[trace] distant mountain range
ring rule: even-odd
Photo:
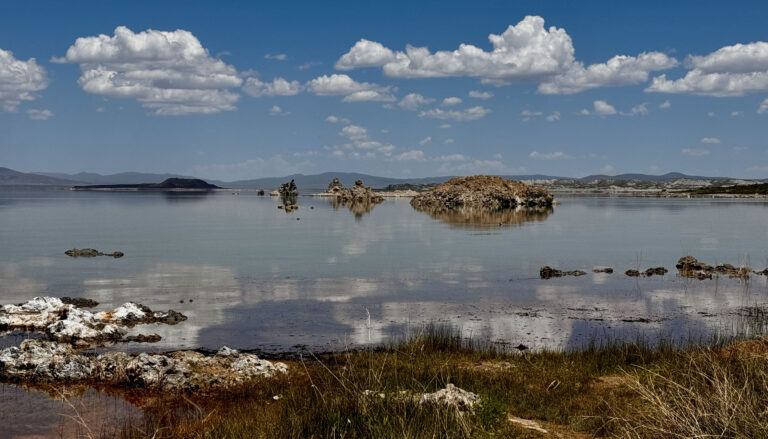
[[[197,177],[175,174],[162,174],[127,172],[106,175],[84,172],[73,174],[42,172],[32,173],[23,173],[7,168],[0,167],[0,186],[41,186],[67,187],[87,185],[133,185],[159,183],[171,178],[182,178],[189,179]],[[397,184],[432,184],[447,181],[451,176],[416,178],[390,178],[358,173],[334,172],[327,172],[313,175],[297,174],[280,177],[272,177],[226,182],[215,180],[206,180],[211,184],[228,188],[273,190],[283,183],[293,179],[303,193],[319,192],[325,190],[329,182],[334,178],[339,178],[343,184],[349,186],[359,179],[369,186],[379,188]],[[675,172],[661,175],[636,174],[604,175],[592,175],[581,178],[560,177],[539,174],[529,175],[505,175],[501,177],[519,180],[568,180],[586,183],[598,181],[633,181],[665,183],[681,179],[698,180],[741,180],[724,177],[693,176]],[[768,179],[750,180],[764,182]]]

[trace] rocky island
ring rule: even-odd
[[[74,186],[73,190],[139,190],[156,191],[189,190],[208,190],[221,189],[220,187],[206,182],[206,181],[199,179],[169,178],[160,183],[125,184],[105,185]]]
[[[504,179],[500,177],[481,175],[453,178],[429,191],[415,196],[410,203],[414,208],[422,210],[433,208],[455,209],[461,207],[496,209],[523,207],[547,207],[553,205],[553,198],[545,188],[526,184],[518,181]]]

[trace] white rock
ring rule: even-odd
[[[423,394],[420,400],[423,403],[431,403],[455,407],[458,411],[472,411],[475,405],[480,404],[480,398],[477,394],[463,390],[451,384],[447,384],[445,388],[432,393]]]

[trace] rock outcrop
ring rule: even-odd
[[[149,353],[131,354],[115,351],[95,353],[91,348],[118,341],[158,341],[159,335],[136,335],[126,336],[127,328],[140,324],[160,323],[174,324],[187,319],[176,311],[155,312],[142,305],[129,302],[111,311],[93,313],[52,297],[38,297],[19,305],[5,305],[0,307],[0,330],[19,330],[42,333],[43,337],[24,340],[20,345],[0,350],[0,381],[30,384],[77,383],[137,387],[173,391],[189,391],[229,386],[258,377],[268,377],[287,371],[287,365],[263,360],[254,355],[224,347],[214,356],[192,351],[153,354]]]
[[[338,178],[334,178],[329,184],[325,194],[333,196],[342,204],[376,204],[382,202],[384,198],[380,195],[373,191],[360,180],[356,180],[354,185],[349,188],[344,187]]]
[[[582,276],[588,274],[582,270],[566,271],[559,270],[548,266],[545,266],[540,268],[540,279],[549,279],[554,277],[575,276]]]
[[[104,253],[98,250],[90,248],[84,248],[82,249],[74,248],[66,251],[65,252],[66,255],[77,258],[80,257],[88,257],[107,256],[115,258],[120,258],[124,256],[124,253],[121,251],[116,251],[112,253]]]
[[[724,264],[713,266],[701,262],[692,256],[684,256],[678,260],[676,266],[681,276],[689,278],[700,279],[710,279],[715,275],[723,275],[733,278],[747,279],[753,273],[752,269],[748,266],[736,267],[730,264]],[[753,272],[759,275],[763,272]]]
[[[111,311],[94,313],[69,303],[64,303],[61,299],[52,297],[37,297],[19,305],[0,305],[0,330],[18,330],[41,333],[49,340],[87,347],[103,343],[120,341],[127,333],[126,329],[141,324],[151,324],[156,323],[175,324],[188,319],[184,315],[172,310],[165,312],[156,312],[144,306],[130,301]]]
[[[278,192],[280,196],[287,197],[297,197],[299,194],[297,186],[292,178],[291,181],[283,184],[279,187]]]
[[[228,387],[250,379],[265,377],[287,372],[287,366],[283,363],[275,363],[261,359],[252,354],[242,353],[225,347],[215,355],[209,356],[193,351],[182,351],[165,354],[142,353],[133,355],[121,352],[107,352],[97,355],[81,353],[71,345],[37,339],[29,339],[22,342],[20,346],[0,350],[0,380],[33,384],[82,382],[116,386],[140,387],[144,390],[191,391]]]
[[[532,186],[513,180],[508,180],[498,177],[479,175],[478,176],[453,178],[429,191],[414,197],[410,204],[417,209],[440,208],[452,209],[459,207],[475,207],[491,209],[511,208],[519,206],[534,207],[543,207],[552,206],[553,198],[544,187]]]

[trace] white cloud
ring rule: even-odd
[[[666,100],[666,101],[659,105],[658,108],[663,109],[667,109],[671,107],[671,102],[668,100]]]
[[[644,103],[633,107],[629,113],[623,114],[625,115],[634,116],[643,115],[647,115],[649,114],[649,110],[647,109],[647,105],[648,104]]]
[[[678,65],[677,60],[659,52],[642,53],[636,57],[618,55],[604,63],[590,65],[586,69],[581,62],[576,62],[566,71],[550,80],[539,85],[538,92],[545,94],[571,94],[594,88],[610,86],[620,86],[638,84],[648,81],[650,72],[669,69]]]
[[[449,129],[453,127],[451,126],[453,125],[445,123],[447,124],[441,124],[439,127],[439,128],[444,129]]]
[[[302,64],[297,67],[298,70],[305,70],[321,64],[323,64],[321,62],[317,61],[309,61]]]
[[[706,156],[710,154],[710,151],[705,149],[687,148],[681,150],[681,154],[691,156],[697,157],[701,157]]]
[[[617,56],[606,62],[586,67],[574,57],[574,48],[570,37],[565,30],[554,27],[545,28],[543,18],[536,16],[528,16],[515,25],[511,25],[501,34],[490,34],[488,38],[493,48],[490,52],[470,44],[461,44],[456,50],[431,52],[428,48],[407,45],[405,51],[394,51],[377,42],[362,39],[337,61],[336,68],[346,70],[362,67],[381,67],[385,75],[400,78],[479,77],[485,82],[499,85],[515,82],[542,82],[539,91],[543,93],[571,93],[600,86],[636,84],[647,80],[649,72],[673,67],[677,61],[661,53],[655,52],[641,54],[637,57]]]
[[[48,82],[45,69],[37,65],[35,58],[31,58],[26,61],[17,60],[14,56],[12,52],[0,49],[0,110],[8,112],[14,112],[22,101],[31,101],[36,98],[35,93],[44,89],[48,86]]]
[[[558,121],[560,118],[560,112],[556,111],[546,117],[546,120],[551,122]]]
[[[273,116],[285,116],[290,114],[291,113],[285,111],[280,107],[276,105],[273,105],[269,111],[269,114]]]
[[[441,106],[454,106],[462,103],[462,99],[461,99],[457,97],[450,97],[443,99]]]
[[[721,142],[722,141],[718,138],[712,137],[704,137],[700,139],[700,142],[706,144],[720,144]]]
[[[247,78],[243,87],[243,91],[247,94],[254,97],[269,96],[293,96],[298,94],[301,90],[301,84],[297,81],[287,81],[286,79],[279,77],[275,77],[272,82],[264,82],[254,77]]]
[[[396,100],[396,98],[390,94],[378,91],[372,90],[365,90],[361,91],[358,91],[345,96],[342,100],[344,102],[364,102],[368,101],[381,102],[392,102]]]
[[[395,156],[395,160],[402,161],[424,161],[426,158],[424,152],[420,150],[410,150]]]
[[[343,102],[380,101],[390,102],[396,100],[390,93],[391,87],[384,87],[373,83],[357,82],[347,75],[343,74],[333,74],[329,76],[324,75],[311,80],[306,83],[306,88],[317,95],[322,96],[344,96]]]
[[[130,98],[138,100],[145,107],[153,110],[157,115],[204,114],[233,110],[240,95],[230,92],[229,88],[241,86],[242,80],[235,68],[211,56],[192,33],[184,30],[177,30],[172,32],[151,30],[135,33],[121,25],[115,29],[114,36],[103,35],[79,38],[68,49],[65,57],[53,59],[54,62],[79,63],[82,73],[77,83],[87,92],[115,98]]]
[[[541,153],[537,151],[532,151],[529,155],[530,158],[536,159],[547,160],[566,159],[571,158],[563,152],[558,151],[549,153]]]
[[[578,114],[583,115],[585,116],[590,114],[590,112],[587,108],[580,110]]]
[[[751,93],[764,92],[768,91],[768,42],[754,42],[747,44],[738,44],[723,47],[707,55],[701,56],[689,56],[686,61],[686,66],[690,68],[684,77],[674,80],[667,79],[665,75],[661,75],[653,79],[652,84],[645,90],[649,92],[672,93],[681,93],[721,97],[732,96],[740,96]]]
[[[283,61],[287,59],[287,55],[285,54],[265,54],[264,57],[266,59],[270,59],[274,60]]]
[[[338,123],[349,124],[350,120],[346,118],[341,118],[333,115],[329,115],[325,120],[330,123]]]
[[[54,115],[54,113],[47,109],[39,110],[41,109],[29,109],[25,112],[31,120],[46,120]]]
[[[499,160],[469,159],[467,157],[465,162],[446,162],[442,167],[438,168],[438,172],[446,174],[454,173],[463,174],[494,173],[519,172],[524,172],[525,168],[518,168],[510,170]]]
[[[430,136],[425,137],[425,138],[418,142],[420,146],[422,146],[426,145],[426,144],[431,142],[432,140],[431,136]]]
[[[543,115],[543,113],[539,111],[535,111],[527,110],[528,109],[521,111],[522,120],[524,121],[528,121],[532,119]]]
[[[339,135],[349,138],[351,140],[363,140],[368,138],[367,129],[361,126],[353,125],[350,125],[343,127]]]
[[[419,117],[426,118],[433,118],[445,120],[466,121],[474,120],[482,118],[491,112],[491,110],[480,106],[476,106],[463,110],[453,110],[431,109],[426,111],[422,111],[419,115]]]
[[[593,102],[594,109],[594,113],[600,115],[613,115],[617,113],[616,109],[605,101],[603,100],[597,100]]]
[[[707,115],[709,117],[714,117],[716,115],[715,112],[708,112]]]
[[[615,173],[615,167],[609,164],[606,165],[599,169],[600,173],[606,174],[610,175]]]
[[[744,115],[744,112],[742,111],[733,111],[730,113],[731,117],[740,117]]]
[[[473,98],[487,100],[493,97],[493,93],[489,92],[478,91],[472,90],[473,91],[469,91],[468,95]]]
[[[452,144],[456,141],[452,138],[448,138],[444,140],[443,144]]]
[[[761,103],[757,111],[758,114],[762,114],[768,112],[768,98]]]
[[[462,154],[453,154],[449,155],[445,155],[441,156],[435,158],[435,161],[459,162],[467,161],[468,159],[469,158]]]
[[[414,93],[410,93],[401,100],[398,105],[402,108],[408,110],[414,110],[418,109],[418,107],[434,102],[434,99],[425,97],[420,94]]]

